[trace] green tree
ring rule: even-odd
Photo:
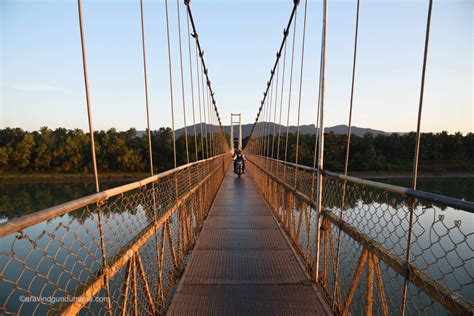
[[[5,170],[7,168],[9,161],[8,153],[6,148],[2,147],[0,147],[0,173],[2,169],[3,170]]]
[[[28,133],[24,133],[23,136],[19,142],[15,144],[13,152],[11,156],[11,161],[13,165],[18,167],[22,171],[27,171],[30,164],[33,147],[35,143],[32,135]]]
[[[45,171],[50,169],[50,165],[53,157],[52,154],[52,144],[53,138],[52,131],[46,127],[41,127],[40,132],[35,134],[35,140],[36,146],[34,150],[34,167],[35,171]]]

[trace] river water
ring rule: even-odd
[[[95,192],[95,184],[89,181],[81,182],[75,182],[45,183],[0,183],[0,222],[3,222],[90,194]],[[443,256],[443,253],[437,254],[436,249],[443,249],[441,242],[424,256],[419,264],[415,259],[417,265],[425,263],[423,261],[441,260],[432,267],[452,268],[452,264],[457,265],[466,265],[458,268],[441,283],[450,284],[453,279],[453,286],[459,294],[464,295],[469,299],[474,299],[473,292],[473,282],[469,272],[473,267],[472,251],[473,243],[473,214],[441,207],[435,215],[445,217],[444,221],[435,220],[438,225],[462,220],[462,230],[471,234],[456,248],[463,253],[452,253],[437,260],[438,255]],[[474,201],[474,178],[421,178],[418,183],[418,189],[425,191],[470,201]],[[80,225],[87,228],[89,221],[93,224],[95,215],[90,219],[83,221],[76,221],[70,217],[75,214],[70,214],[35,226],[25,231],[27,234],[39,236],[45,231],[54,231],[60,222],[73,223],[73,229],[80,229]],[[384,280],[391,280],[394,284],[393,288],[398,290],[403,280],[387,267],[382,266],[382,272]],[[146,218],[145,210],[141,206],[133,212],[124,207],[122,217]],[[375,179],[377,181],[406,187],[410,186],[410,179]],[[14,236],[10,236],[5,238],[0,246],[0,252],[9,253]],[[378,214],[381,210],[377,209],[374,214],[371,209],[377,201],[365,208],[368,214],[358,214],[363,217],[372,216],[383,217],[385,214]],[[101,185],[102,189],[112,188],[131,181],[123,181],[121,182],[108,182]],[[424,303],[425,299],[421,296],[416,294],[411,286],[408,293],[417,296],[412,304]],[[31,245],[18,247],[16,255],[21,257],[30,250]],[[10,291],[9,287],[2,287],[0,289],[0,297],[6,297]],[[430,216],[429,222],[422,224],[420,229],[424,230],[430,227],[434,227]],[[434,271],[428,266],[430,275],[443,277],[442,271]],[[355,259],[354,254],[345,254],[343,249],[342,257]],[[444,313],[438,307],[434,306],[428,310]],[[398,298],[392,298],[393,307],[399,305]],[[19,266],[11,270],[17,274],[23,269]],[[424,246],[426,237],[420,238],[419,244]],[[404,250],[395,245],[392,250],[403,252]],[[7,258],[3,257],[0,261],[0,268]],[[456,262],[448,262],[446,258],[455,258]],[[457,262],[460,258],[466,258],[467,262]],[[363,205],[366,201],[362,199],[356,202]],[[438,229],[435,235],[442,234],[442,230]],[[37,268],[46,271],[48,266]],[[364,300],[357,294],[355,299]],[[372,231],[366,231],[367,235],[372,235]],[[399,228],[395,227],[393,231],[397,233]],[[380,236],[371,236],[377,240]],[[357,312],[359,308],[355,307],[353,311]],[[10,303],[14,304],[14,300],[10,299]],[[0,301],[0,307],[5,302]],[[429,246],[428,239],[425,246]],[[350,280],[349,274],[346,282]],[[389,283],[386,290],[390,289]],[[365,209],[359,205],[359,209]],[[392,225],[398,225],[392,221]],[[34,288],[32,292],[37,292]],[[459,284],[463,285],[460,289]]]
[[[0,183],[0,222],[35,212],[40,210],[95,193],[95,182],[88,180],[83,182],[76,181],[70,182],[47,182],[41,183],[37,182],[29,183]],[[132,181],[113,181],[101,183],[101,190],[112,188]]]
[[[74,182],[26,183],[0,183],[0,222],[17,217],[35,212],[52,206],[95,193],[95,183],[90,181],[80,182],[76,181]],[[474,201],[474,178],[422,178],[418,180],[418,189],[424,191],[448,196],[469,201]],[[386,178],[388,179],[375,179],[377,181],[405,187],[409,187],[411,182],[410,179]],[[117,181],[113,182],[105,182],[100,186],[103,190],[125,184],[131,181]]]

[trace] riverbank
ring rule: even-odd
[[[50,183],[73,182],[94,181],[94,174],[75,174],[53,173],[30,173],[28,174],[0,174],[0,183],[36,183],[43,182]],[[383,171],[379,172],[349,172],[349,175],[360,178],[375,179],[385,179],[389,178],[394,179],[409,179],[413,176],[411,172],[390,172]],[[99,175],[100,182],[131,182],[140,180],[149,177],[149,173],[105,173]],[[440,173],[424,172],[420,172],[417,178],[474,178],[474,172],[446,172]]]
[[[94,174],[75,174],[53,173],[30,173],[28,174],[0,174],[0,183],[36,183],[41,182],[54,183],[69,182],[67,183],[75,182],[94,181]],[[148,173],[106,173],[102,174],[99,174],[99,178],[100,182],[122,182],[129,181],[131,182],[140,180],[150,176]]]
[[[384,179],[388,178],[395,179],[408,179],[412,178],[412,172],[390,172],[382,171],[380,172],[349,172],[349,175],[354,177],[374,179]],[[474,178],[474,172],[441,172],[439,173],[435,172],[418,172],[418,178]]]

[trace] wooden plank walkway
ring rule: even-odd
[[[170,315],[322,315],[328,315],[329,311],[320,295],[315,292],[303,271],[282,232],[279,228],[257,188],[247,174],[240,179],[235,176],[230,168],[218,193],[190,259],[167,314]]]

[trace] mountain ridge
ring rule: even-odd
[[[352,135],[362,136],[366,134],[379,135],[384,135],[388,136],[394,133],[375,129],[352,126]],[[332,132],[336,134],[347,134],[347,125],[341,124],[328,127],[325,127],[325,132],[328,133]],[[310,124],[306,125],[300,125],[300,129],[299,127],[300,134],[307,134],[314,135],[316,132],[316,128],[314,124]],[[273,128],[277,134],[279,127],[282,133],[286,133],[286,126],[281,125],[274,123],[269,123],[269,131],[273,133]],[[242,137],[245,138],[249,136],[252,128],[253,124],[242,124]],[[188,135],[194,135],[194,125],[192,125],[187,127]],[[184,134],[184,128],[176,129],[176,138]],[[296,133],[298,127],[293,125],[289,127],[289,133]],[[230,125],[225,125],[223,128],[225,133],[230,133]],[[196,124],[196,129],[199,134],[202,125]],[[137,131],[137,136],[143,135],[146,131]],[[236,137],[238,134],[238,129],[234,125],[234,131]],[[253,132],[257,133],[254,135],[258,136],[258,128]],[[203,124],[203,128],[210,125]],[[405,134],[403,133],[397,133],[400,134]]]

